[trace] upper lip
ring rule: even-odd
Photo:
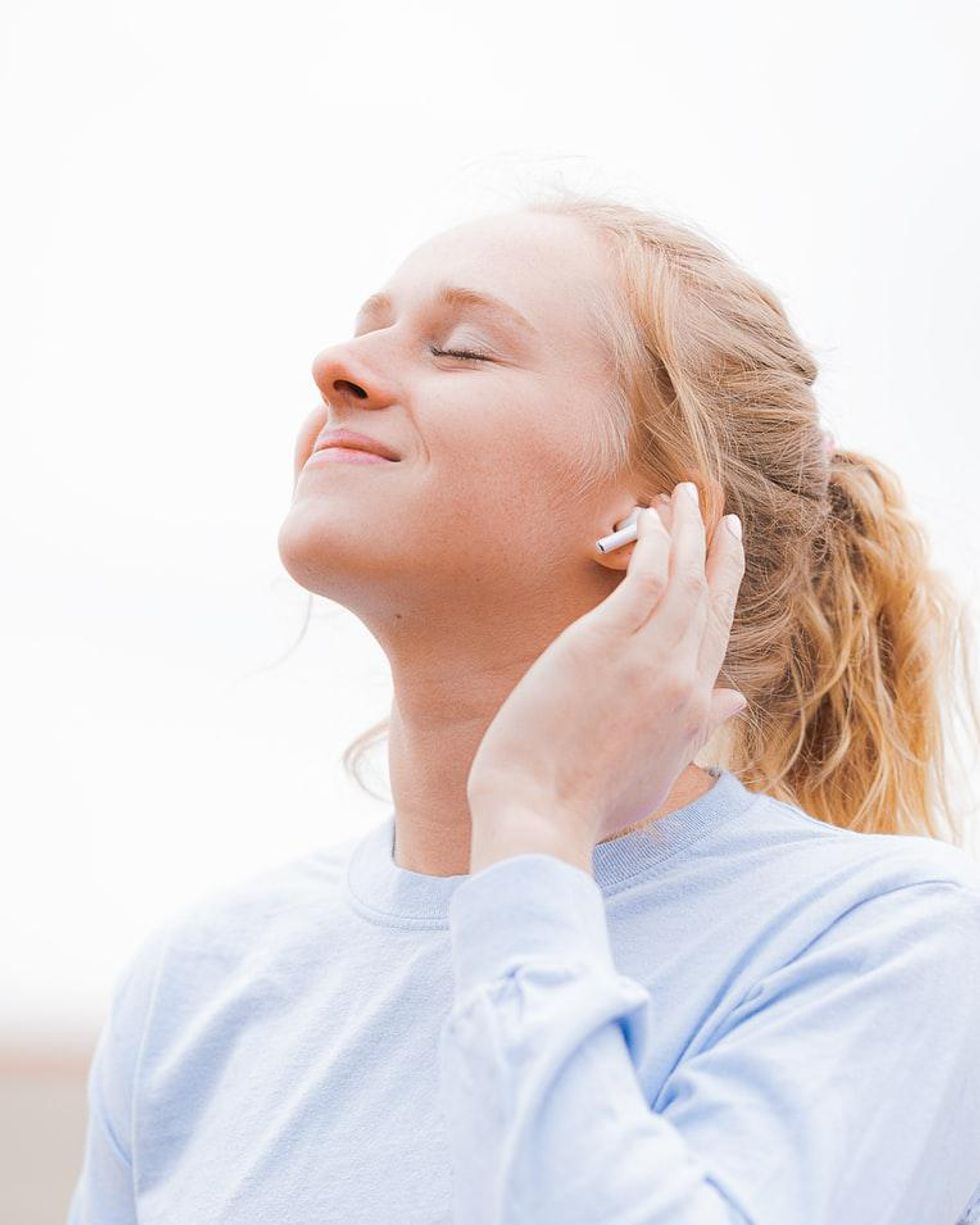
[[[396,461],[400,459],[399,455],[378,440],[363,434],[346,429],[337,428],[324,431],[319,435],[313,448],[314,452],[332,446],[340,446],[372,452],[391,460]]]

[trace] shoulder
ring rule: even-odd
[[[327,915],[338,898],[347,856],[359,836],[289,859],[181,907],[139,939],[114,979],[108,1010],[89,1066],[88,1089],[92,1108],[108,1121],[114,1136],[125,1137],[131,1130],[134,1089],[141,1065],[150,1057],[150,1033],[162,1048],[193,1025],[191,1018],[207,1013],[215,1000],[240,990],[253,978],[265,979],[285,951],[287,966],[293,949],[317,931],[317,915]]]
[[[836,941],[848,941],[856,959],[870,965],[875,958],[904,957],[904,944],[917,942],[947,963],[962,953],[970,960],[980,948],[980,866],[965,850],[926,836],[860,833],[820,821],[793,805],[762,794],[739,818],[723,824],[702,856],[712,887],[706,911],[715,918],[715,930],[740,959],[739,984],[750,982]],[[692,886],[682,879],[677,888]]]
[[[908,1022],[921,1008],[942,1010],[963,1044],[980,1001],[980,865],[966,850],[927,836],[861,833],[819,821],[796,806],[766,796],[753,809],[744,844],[747,848],[740,917],[753,939],[752,988],[742,1002],[754,1010],[795,991],[838,992],[842,998],[861,998],[866,1015],[876,1015],[888,1005]],[[732,833],[732,851],[737,855],[737,833]]]
[[[236,949],[245,941],[252,947],[263,946],[272,938],[287,942],[308,933],[311,919],[324,916],[340,897],[350,853],[363,835],[358,834],[336,843],[307,852],[261,870],[219,889],[200,900],[175,912],[168,925],[173,939],[186,948],[209,948],[214,952]]]
[[[805,935],[797,955],[812,963],[821,958],[837,971],[873,971],[868,982],[883,994],[891,981],[899,994],[915,983],[917,992],[928,994],[931,985],[934,1001],[945,997],[950,1007],[966,1006],[971,993],[962,988],[967,978],[975,984],[969,1006],[975,1008],[980,990],[980,865],[969,853],[951,844],[927,836],[861,833],[823,823],[793,806],[773,801],[788,828],[807,831],[799,849],[812,874],[800,894],[810,897],[819,920]]]
[[[114,993],[115,1008],[129,1002],[146,1004],[149,994],[157,989],[161,978],[189,983],[195,980],[213,980],[244,962],[254,966],[278,951],[308,940],[317,922],[325,920],[340,897],[349,853],[363,835],[358,834],[333,844],[310,851],[263,869],[178,908],[139,941],[117,977]]]
[[[803,872],[820,870],[826,889],[839,885],[864,889],[871,895],[917,884],[945,882],[980,898],[980,862],[964,849],[926,835],[873,834],[846,829],[815,818],[797,805],[762,794],[751,808],[751,827],[739,831],[737,822],[728,835],[736,840],[746,832],[748,849],[766,849],[770,863],[780,861]]]

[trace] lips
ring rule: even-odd
[[[333,446],[338,446],[371,452],[391,461],[396,462],[400,460],[400,456],[390,448],[375,438],[357,432],[344,429],[333,429],[320,435],[314,447],[314,452]]]

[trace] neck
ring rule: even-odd
[[[397,693],[392,705],[389,738],[389,769],[396,826],[394,859],[398,868],[433,876],[463,875],[469,872],[471,827],[465,787],[473,758],[486,729],[516,681],[509,677],[488,688],[485,682],[467,692],[454,688],[443,704],[404,702],[404,693]],[[692,763],[680,773],[663,805],[636,824],[614,836],[619,837],[688,804],[716,782],[708,772]]]

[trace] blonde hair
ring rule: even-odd
[[[720,761],[752,789],[792,803],[819,820],[862,832],[919,834],[964,844],[964,830],[948,794],[943,716],[956,710],[956,678],[966,676],[967,720],[974,745],[980,738],[980,722],[973,700],[971,627],[947,577],[930,566],[925,530],[910,514],[899,479],[885,463],[846,448],[828,456],[813,388],[818,369],[773,292],[694,228],[630,205],[561,187],[522,206],[532,211],[578,219],[602,241],[616,273],[617,299],[589,302],[612,354],[616,391],[598,419],[594,464],[580,478],[582,488],[624,469],[635,473],[637,501],[644,504],[685,478],[698,483],[709,537],[722,514],[735,511],[743,520],[746,563],[727,655],[717,684],[736,688],[750,700],[748,710],[725,726]],[[387,733],[388,719],[363,732],[343,753],[343,768],[367,791],[357,763]]]

